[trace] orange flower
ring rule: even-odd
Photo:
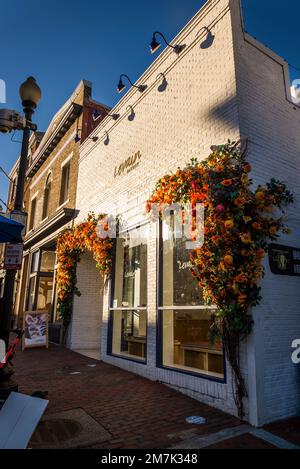
[[[243,273],[238,274],[235,278],[236,282],[240,283],[244,283],[247,282],[247,276]]]
[[[224,263],[226,267],[232,267],[233,265],[233,256],[231,255],[225,255],[223,259],[224,259]]]
[[[215,244],[217,244],[220,238],[218,235],[213,235],[211,238],[212,242]]]
[[[262,228],[260,223],[256,222],[254,222],[253,224],[252,222],[252,227],[256,230],[261,230]]]
[[[246,302],[247,296],[246,294],[242,293],[240,293],[237,300],[239,304],[244,304]]]
[[[241,241],[245,244],[247,244],[251,243],[251,236],[249,232],[245,232],[247,233],[243,233],[240,237]]]
[[[270,235],[273,236],[277,234],[277,230],[278,231],[276,226],[274,225],[270,227],[269,230]]]
[[[234,221],[231,219],[227,219],[229,220],[226,220],[224,224],[226,229],[229,229],[233,228],[234,224]]]
[[[248,162],[244,162],[243,165],[243,170],[247,173],[251,171],[251,166]]]
[[[220,183],[224,186],[229,186],[233,184],[233,183],[232,179],[226,179],[224,180]]]
[[[234,202],[235,205],[240,206],[244,205],[245,203],[245,199],[242,197],[240,196],[236,198]]]
[[[256,192],[255,197],[256,200],[261,201],[265,198],[265,192],[262,190],[260,190]]]

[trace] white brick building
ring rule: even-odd
[[[252,163],[254,184],[264,183],[273,177],[285,180],[295,196],[295,203],[288,213],[288,224],[293,230],[292,235],[280,238],[279,243],[299,248],[299,210],[300,142],[299,135],[300,111],[291,100],[287,63],[244,32],[239,0],[211,0],[197,13],[171,43],[187,45],[178,56],[169,48],[163,51],[136,83],[148,85],[143,93],[132,87],[111,112],[121,114],[118,120],[104,119],[93,133],[99,141],[86,140],[81,147],[77,194],[78,222],[84,219],[89,211],[119,214],[134,228],[146,221],[144,203],[159,178],[189,161],[191,157],[206,158],[211,145],[245,137],[249,139],[248,160]],[[198,321],[191,305],[185,304],[186,308],[171,308],[174,298],[166,300],[158,315],[161,281],[169,281],[168,271],[159,276],[158,266],[163,262],[158,255],[158,242],[149,235],[146,247],[138,248],[130,238],[127,248],[139,253],[137,264],[141,265],[144,255],[147,265],[143,274],[126,275],[103,286],[91,257],[87,256],[78,266],[78,286],[83,296],[75,298],[69,345],[74,349],[93,349],[98,346],[103,360],[147,377],[171,385],[195,398],[231,413],[236,414],[232,393],[231,374],[227,363],[223,369],[218,357],[219,350],[205,352],[205,346],[199,356],[191,346],[182,350],[178,338],[183,332],[172,332],[170,324],[184,325],[189,320],[205,324],[205,311]],[[300,367],[291,362],[291,340],[300,337],[300,277],[271,274],[267,258],[265,262],[266,275],[262,283],[262,303],[252,311],[255,322],[253,332],[242,348],[242,367],[247,385],[248,397],[245,403],[247,418],[254,426],[297,414],[300,404]],[[138,275],[139,291],[146,275],[146,298],[132,301],[119,299],[120,289],[132,282],[136,285]],[[128,335],[122,335],[130,317],[137,339],[128,345]],[[138,164],[129,171],[118,168],[123,162],[136,153]],[[168,339],[174,341],[174,349],[168,349],[162,341]],[[211,32],[208,38],[205,26]]]

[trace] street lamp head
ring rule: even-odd
[[[21,84],[19,92],[22,103],[24,107],[28,107],[34,109],[35,109],[39,102],[41,98],[41,90],[37,83],[36,82],[35,78],[29,76],[25,82]]]

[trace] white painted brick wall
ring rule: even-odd
[[[287,180],[296,194],[296,203],[289,215],[294,235],[280,241],[297,246],[299,235],[299,190],[298,185],[300,165],[299,122],[299,110],[286,100],[286,77],[281,63],[275,63],[273,54],[261,49],[252,39],[243,36],[238,0],[216,0],[207,3],[175,39],[173,43],[184,43],[188,45],[178,58],[170,49],[163,52],[140,79],[138,83],[148,83],[147,91],[142,94],[131,88],[113,110],[122,116],[117,122],[107,119],[93,133],[99,137],[97,144],[89,140],[83,144],[81,150],[77,196],[80,222],[89,211],[130,214],[130,220],[143,219],[141,207],[160,176],[184,165],[191,157],[206,158],[211,145],[245,136],[249,138],[249,159],[253,164],[254,184],[263,183],[272,176]],[[249,398],[244,404],[251,423],[257,425],[296,413],[298,407],[300,371],[290,361],[290,344],[293,338],[300,337],[300,323],[298,319],[300,298],[299,278],[272,276],[266,263],[266,277],[263,283],[263,303],[252,311],[255,321],[254,332],[242,346],[241,365],[247,385]],[[104,288],[103,303],[103,321],[101,327],[102,359],[108,362],[155,380],[162,381],[202,401],[231,413],[236,413],[233,401],[230,370],[227,365],[227,384],[215,383],[206,379],[156,368],[156,241],[150,241],[148,249],[148,315],[147,366],[106,355],[109,287]],[[89,339],[81,333],[80,313],[89,318],[91,288],[74,302],[73,336],[85,349]],[[114,178],[114,168],[138,150],[142,156],[139,166],[130,173]],[[199,48],[204,32],[198,34],[203,26],[210,26],[216,40],[208,50]],[[156,77],[163,72],[169,84],[164,92],[158,92],[161,80]],[[129,105],[133,106],[135,113],[134,121],[128,121]],[[109,132],[109,144],[104,146],[105,131]],[[78,272],[85,267],[81,263]]]
[[[300,108],[291,103],[287,62],[248,35],[242,32],[239,11],[235,10],[233,16],[239,116],[241,136],[249,138],[249,160],[252,164],[254,184],[264,183],[273,177],[286,181],[295,196],[295,204],[287,211],[287,221],[293,231],[291,236],[282,236],[277,242],[300,248],[300,191],[299,187],[300,171]],[[300,406],[300,366],[294,365],[291,360],[291,343],[294,338],[300,338],[300,277],[279,276],[272,274],[266,261],[266,275],[262,283],[262,302],[253,312],[255,323],[254,333],[248,342],[249,370],[252,369],[249,379],[256,383],[255,389],[250,390],[250,420],[257,425],[299,414]],[[256,364],[254,372],[252,360]]]
[[[159,177],[166,173],[186,164],[192,157],[205,158],[209,153],[210,146],[215,143],[222,143],[229,138],[234,139],[239,137],[239,132],[231,22],[227,1],[222,0],[208,3],[177,37],[175,42],[188,44],[179,57],[170,50],[165,50],[145,73],[139,82],[146,82],[149,88],[142,95],[134,90],[128,92],[113,111],[122,114],[118,122],[108,119],[94,132],[99,138],[97,143],[88,142],[82,146],[77,193],[79,220],[84,219],[89,211],[126,213],[129,207],[137,212],[139,220],[143,219],[144,203]],[[140,364],[106,355],[109,288],[106,288],[103,300],[102,347],[102,359],[108,362],[150,378],[169,384],[194,397],[231,413],[235,413],[230,376],[230,371],[227,366],[227,384],[217,383],[201,378],[156,368],[156,239],[148,246],[148,314],[147,365]],[[139,166],[130,173],[114,178],[114,168],[139,149],[142,156]],[[203,26],[211,26],[215,39],[213,46],[207,49],[201,49],[200,44],[206,36],[204,31],[199,32]],[[162,79],[157,77],[163,71],[169,84],[164,92],[157,91]],[[128,121],[129,105],[134,106],[135,116],[134,121]],[[109,145],[104,145],[104,131],[109,131]],[[73,320],[72,331],[80,336]],[[76,318],[77,301],[74,306]]]
[[[102,318],[103,303],[102,299],[103,289],[103,280],[96,266],[91,254],[87,253],[82,258],[78,265],[77,274],[77,285],[82,295],[74,297],[74,302],[72,322],[69,337],[69,347],[76,350],[85,349],[100,349],[100,333]]]

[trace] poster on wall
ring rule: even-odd
[[[23,340],[23,351],[25,348],[44,347],[48,348],[48,311],[28,311],[24,313],[23,324],[24,333]]]

